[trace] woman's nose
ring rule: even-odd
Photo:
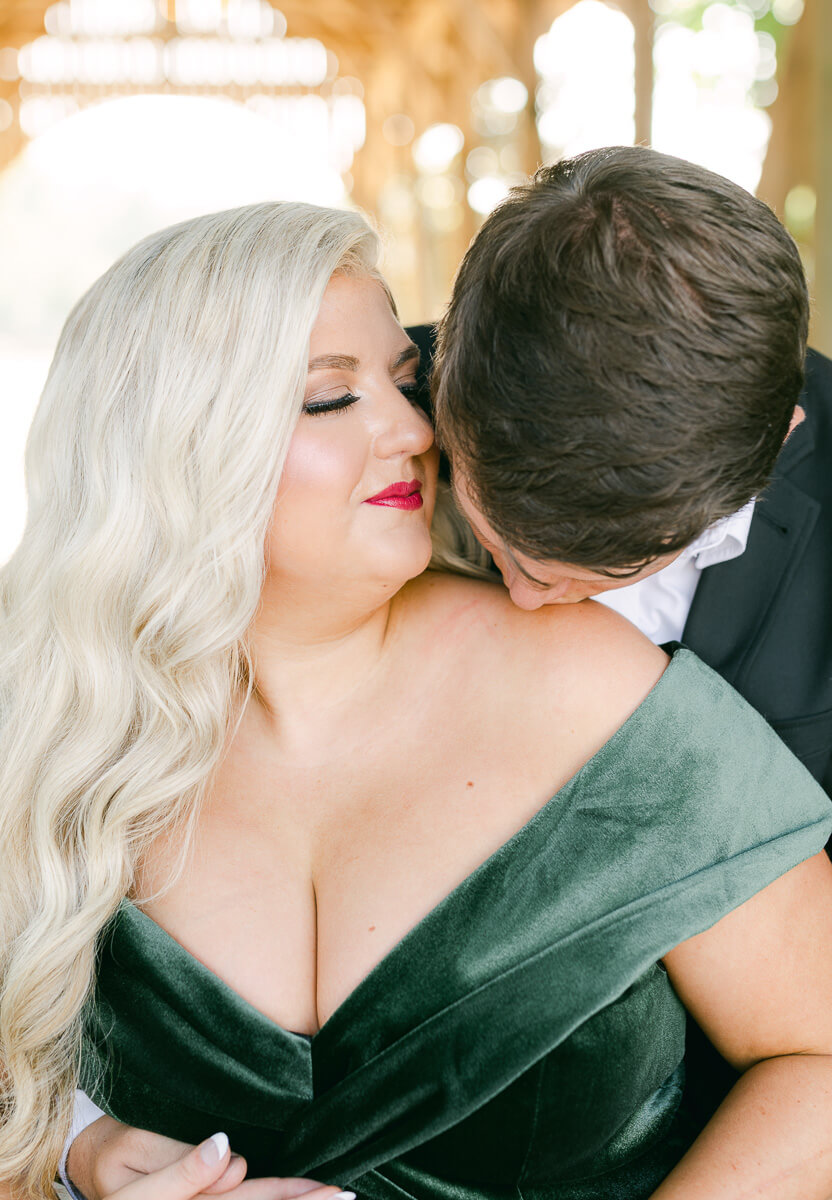
[[[376,456],[383,458],[404,454],[413,456],[423,454],[430,449],[434,441],[433,427],[424,411],[394,386],[383,398],[379,406],[379,425],[374,444]]]

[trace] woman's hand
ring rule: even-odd
[[[105,1115],[86,1128],[73,1142],[67,1162],[67,1173],[74,1186],[89,1200],[193,1200],[197,1197],[222,1195],[228,1200],[290,1200],[303,1194],[310,1200],[332,1200],[353,1195],[308,1179],[286,1178],[257,1179],[245,1181],[246,1165],[244,1158],[231,1154],[226,1135],[219,1133],[196,1147],[153,1133],[123,1125]]]

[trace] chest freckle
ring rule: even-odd
[[[473,781],[468,781],[466,785],[468,787],[473,787],[474,785]]]
[[[368,931],[373,932],[371,931],[375,931],[376,927],[375,925],[372,925],[368,927]]]

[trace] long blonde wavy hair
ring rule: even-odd
[[[47,1198],[69,1125],[82,1041],[83,1010],[94,984],[96,939],[131,886],[143,852],[152,838],[175,827],[186,847],[200,802],[250,690],[252,674],[244,640],[258,605],[264,574],[264,541],[287,448],[302,405],[310,333],[327,283],[335,272],[377,274],[378,240],[361,216],[303,204],[265,203],[188,220],[143,240],[101,277],[75,307],[64,326],[27,445],[28,518],[22,543],[0,575],[0,1178],[17,1182],[22,1197]],[[434,565],[481,574],[476,544],[455,516],[446,492],[437,504]]]

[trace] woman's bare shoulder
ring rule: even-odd
[[[501,704],[509,703],[518,715],[526,709],[529,716],[538,711],[561,715],[584,726],[591,741],[607,739],[652,690],[667,665],[668,657],[625,618],[593,601],[547,605],[531,612],[516,608],[502,584],[431,572],[420,579],[412,599],[427,617],[424,626],[425,637],[442,638],[447,655],[458,659],[461,669],[480,678],[484,703],[499,697]]]

